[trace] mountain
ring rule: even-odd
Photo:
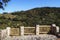
[[[37,24],[42,25],[48,25],[55,24],[59,26],[60,26],[60,7],[39,7],[41,8],[37,7],[39,8],[35,8],[28,10],[24,11],[20,11],[9,13],[4,12],[3,14],[0,14],[0,28],[5,28],[9,26],[10,27],[19,27],[23,25],[26,26],[36,26]]]

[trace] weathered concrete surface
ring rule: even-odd
[[[26,36],[14,36],[10,37],[12,36],[6,37],[3,39],[1,40],[57,40],[57,37],[53,35],[30,35]]]

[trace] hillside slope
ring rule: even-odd
[[[12,27],[18,27],[23,25],[26,26],[35,26],[37,24],[42,24],[40,25],[44,24],[45,26],[45,24],[49,25],[53,24],[53,23],[58,25],[59,27],[60,25],[60,8],[54,7],[43,7],[39,8],[34,8],[29,10],[23,11],[19,11],[11,13],[6,13],[0,14],[0,28],[5,28],[9,26]]]

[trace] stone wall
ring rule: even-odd
[[[4,39],[2,40],[57,40],[57,37],[53,35],[38,35],[40,36],[36,35],[29,35],[27,36],[16,36],[10,37],[12,36],[7,37]]]

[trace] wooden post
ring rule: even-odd
[[[21,26],[21,36],[25,35],[24,34],[24,26]]]
[[[59,28],[60,27],[56,26],[56,32],[59,33]]]
[[[36,25],[36,35],[39,35],[39,25]]]
[[[7,36],[10,36],[10,27],[7,27]]]

